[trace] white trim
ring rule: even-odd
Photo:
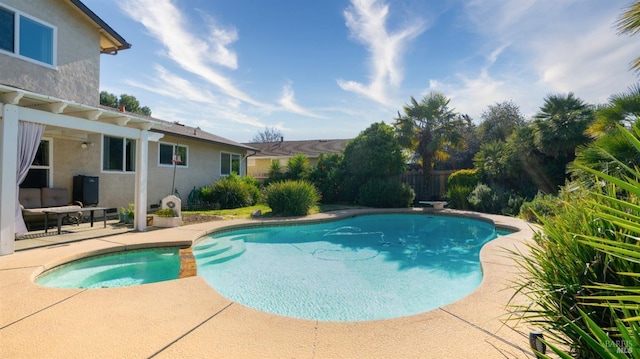
[[[0,49],[1,53],[26,61],[52,69],[57,70],[57,63],[58,31],[57,26],[51,24],[29,14],[0,2],[0,7],[14,13],[14,48],[12,52]],[[52,47],[51,52],[52,60],[51,64],[25,56],[21,54],[20,43],[21,30],[20,25],[20,17],[24,17],[41,25],[50,28],[52,31]]]
[[[101,134],[101,150],[100,169],[101,173],[122,174],[130,174],[135,173],[135,169],[137,166],[137,143],[138,141],[134,138],[106,135],[107,136],[113,138],[122,139],[123,151],[123,166],[122,170],[108,169],[104,169],[104,154],[105,138],[105,134]],[[126,140],[130,140],[136,142],[133,148],[136,152],[134,157],[134,161],[136,161],[133,172],[126,170],[128,157],[126,151]]]
[[[48,170],[47,186],[52,188],[53,182],[53,170],[54,166],[53,159],[53,155],[54,151],[53,150],[54,142],[52,137],[42,137],[41,142],[46,140],[49,144],[48,153],[49,163],[47,166],[39,165],[31,165],[29,169],[44,169]]]
[[[172,146],[172,152],[175,153],[175,151],[176,143],[166,142],[158,142],[158,150],[157,163],[158,167],[171,168],[175,166],[172,164],[165,164],[160,162],[160,154],[161,156],[160,146],[164,145],[168,146]],[[180,169],[181,168],[185,169],[189,168],[190,158],[189,160],[190,154],[189,145],[179,144],[178,142],[177,147],[182,147],[186,148],[186,165],[177,165],[176,168]]]
[[[242,163],[243,156],[239,153],[223,151],[220,151],[220,176],[222,177],[226,177],[230,175],[232,171],[233,155],[237,155],[239,158],[239,171],[238,175],[240,176],[244,175],[242,169],[243,168]],[[224,154],[229,154],[230,156],[230,160],[231,162],[229,163],[230,173],[226,174],[222,173],[222,155]]]

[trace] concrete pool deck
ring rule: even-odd
[[[482,283],[472,294],[458,301],[435,310],[411,316],[392,319],[360,322],[327,322],[289,318],[256,311],[223,297],[198,276],[132,287],[100,289],[57,289],[38,286],[32,281],[40,272],[65,262],[94,254],[149,247],[168,246],[189,246],[197,239],[220,228],[238,224],[275,222],[271,219],[217,221],[144,232],[131,232],[22,251],[0,258],[0,358],[214,358],[535,358],[528,344],[529,329],[525,323],[505,322],[507,315],[506,306],[513,293],[508,284],[517,276],[517,269],[505,249],[526,251],[524,243],[532,238],[533,232],[528,223],[515,218],[449,210],[415,209],[405,211],[477,217],[493,220],[499,228],[509,227],[520,231],[496,239],[482,247],[481,258],[484,275]],[[324,213],[290,221],[327,219],[382,211],[374,210],[349,210]]]

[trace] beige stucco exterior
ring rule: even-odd
[[[135,173],[109,172],[102,171],[102,134],[90,134],[87,138],[87,148],[81,148],[84,141],[72,139],[52,138],[53,162],[53,179],[51,187],[68,188],[71,196],[73,185],[73,177],[77,175],[95,176],[99,177],[99,206],[114,208],[126,207],[133,202],[135,187]],[[165,136],[158,142],[149,143],[148,180],[148,187],[147,196],[149,205],[158,204],[164,196],[171,194],[174,170],[172,166],[159,165],[159,143],[173,144],[178,143],[182,146],[188,146],[188,167],[176,166],[175,176],[175,187],[184,202],[193,189],[209,185],[221,178],[220,169],[220,152],[236,153],[243,156],[245,152],[229,146],[217,145],[212,143],[169,136]],[[245,165],[241,164],[242,171]]]
[[[100,40],[98,31],[94,28],[75,10],[63,0],[47,0],[35,1],[13,0],[0,0],[0,6],[4,5],[22,12],[57,28],[57,55],[54,61],[56,65],[54,68],[9,55],[5,52],[0,52],[0,83],[84,104],[95,106],[99,104],[99,60],[100,53],[98,47]]]

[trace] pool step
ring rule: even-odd
[[[239,256],[243,254],[246,250],[245,242],[242,240],[236,240],[232,242],[233,244],[230,249],[226,251],[210,257],[207,257],[203,265],[215,264],[224,262],[230,260]]]
[[[230,236],[217,238],[206,244],[196,246],[193,251],[196,260],[202,264],[210,264],[219,263],[236,257],[242,254],[246,249],[242,234],[234,236]]]

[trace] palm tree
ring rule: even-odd
[[[567,178],[566,172],[567,166],[575,157],[576,148],[591,142],[591,137],[584,133],[593,121],[594,117],[593,106],[587,104],[570,93],[566,95],[556,94],[547,96],[543,105],[535,116],[532,125],[535,145],[537,150],[546,157],[544,171],[553,186],[557,187],[563,184]]]
[[[463,137],[459,130],[465,123],[449,106],[450,99],[438,92],[431,92],[418,102],[413,96],[410,103],[403,106],[404,116],[399,113],[393,124],[400,143],[402,147],[417,154],[422,161],[425,189],[429,189],[434,160],[444,160],[448,157],[447,148],[455,148],[463,145]]]
[[[640,0],[630,4],[626,7],[626,11],[618,18],[617,25],[619,33],[620,34],[636,35],[640,30]],[[631,62],[631,68],[637,71],[640,71],[640,56]]]
[[[570,167],[572,174],[581,178],[589,178],[580,166],[587,167],[615,176],[619,174],[622,168],[614,163],[613,158],[618,159],[630,167],[640,166],[640,154],[625,137],[621,129],[631,129],[633,134],[640,133],[640,90],[640,86],[632,86],[627,93],[614,95],[610,97],[609,103],[598,108],[596,112],[596,121],[585,131],[595,138],[594,142],[586,146],[580,146],[577,150],[577,156],[574,162]]]

